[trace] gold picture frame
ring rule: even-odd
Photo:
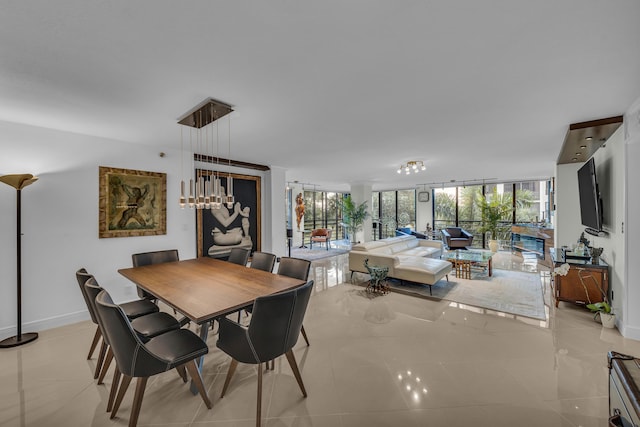
[[[163,235],[166,234],[166,173],[160,173],[99,166],[99,238]]]

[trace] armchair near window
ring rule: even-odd
[[[472,243],[474,236],[470,233],[463,229],[459,227],[449,227],[442,229],[443,243],[450,249],[463,249],[467,247],[472,245]]]
[[[330,246],[330,242],[331,238],[332,230],[327,228],[321,228],[312,230],[310,241],[310,248],[312,248],[313,243],[316,242],[320,243],[324,242],[326,245],[326,249],[328,250]]]

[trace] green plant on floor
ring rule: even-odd
[[[594,319],[598,319],[597,318],[601,313],[613,315],[611,306],[609,302],[606,294],[602,288],[598,284],[596,280],[590,272],[587,276],[582,276],[583,269],[578,267],[578,277],[585,292],[588,303],[586,306],[589,309],[594,313]],[[586,279],[590,277],[593,281],[595,286],[599,291],[602,297],[602,301],[593,303],[590,298],[584,279]]]
[[[605,301],[601,301],[603,302],[599,302],[591,304],[587,304],[586,307],[590,309],[594,313],[594,319],[598,314],[602,313],[611,314],[612,309],[609,303]]]
[[[340,200],[340,206],[342,210],[343,222],[352,243],[355,243],[355,233],[361,229],[364,222],[369,215],[367,208],[367,202],[365,201],[358,205],[352,199],[350,195],[348,195]]]

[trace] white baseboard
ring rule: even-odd
[[[87,310],[76,312],[48,318],[22,324],[22,333],[33,332],[38,332],[83,321],[91,319]],[[0,340],[17,335],[16,325],[11,326],[0,329]]]
[[[621,325],[619,321],[618,321],[616,325],[618,328],[620,332],[623,337],[636,340],[640,340],[640,328],[636,327],[632,327],[627,325]]]

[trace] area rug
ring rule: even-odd
[[[333,256],[344,254],[350,251],[347,249],[330,248],[328,251],[325,247],[321,247],[317,249],[293,248],[291,250],[291,257],[294,257],[308,260],[313,261]]]
[[[407,283],[403,285],[398,281],[390,280],[388,284],[393,291],[431,299],[442,299],[468,305],[542,320],[546,319],[541,279],[539,273],[531,273],[508,270],[494,269],[491,277],[484,275],[475,275],[470,279],[457,278],[454,274],[449,274],[449,282],[444,278],[431,288],[433,295],[429,295],[429,287],[424,285]]]

